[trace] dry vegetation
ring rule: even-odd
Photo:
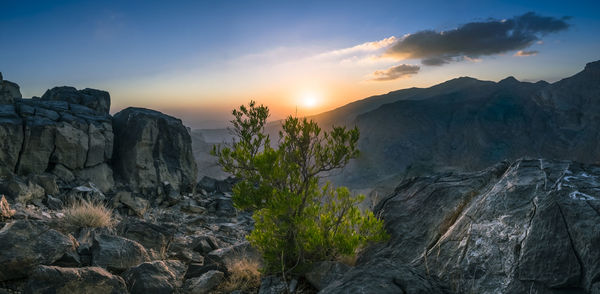
[[[230,275],[225,282],[222,283],[219,287],[220,292],[229,293],[235,290],[240,290],[245,293],[256,293],[260,285],[261,279],[261,275],[259,271],[260,263],[256,258],[242,257],[241,258],[228,263],[227,265]]]
[[[64,210],[65,217],[64,218],[65,222],[69,225],[77,227],[112,227],[114,224],[113,214],[112,209],[107,208],[104,204],[92,201],[84,200],[74,202]]]

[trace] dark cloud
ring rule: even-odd
[[[386,81],[398,79],[403,77],[407,77],[414,74],[418,74],[420,67],[416,65],[402,64],[400,65],[394,66],[385,70],[379,70],[374,72],[371,80],[376,81]]]
[[[568,17],[558,18],[541,16],[532,12],[504,20],[496,20],[492,19],[487,21],[467,23],[453,30],[439,32],[431,30],[427,30],[408,35],[394,43],[386,52],[384,56],[393,56],[405,59],[420,59],[424,65],[442,65],[450,62],[463,60],[465,57],[474,59],[479,57],[505,53],[511,51],[524,49],[539,41],[541,36],[565,30],[569,27]]]

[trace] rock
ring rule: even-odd
[[[59,163],[72,170],[84,168],[88,152],[88,143],[89,139],[87,133],[82,129],[77,128],[72,124],[65,122],[60,122],[56,127],[56,135],[54,144],[55,150],[52,154],[51,161],[54,163]]]
[[[136,266],[145,261],[149,261],[149,257],[147,252],[144,247],[137,242],[122,237],[103,234],[95,234],[93,241],[93,245],[91,249],[92,255],[92,264],[95,266],[99,266],[118,273],[122,272],[131,267]]]
[[[25,203],[37,201],[43,201],[45,194],[43,188],[29,180],[25,181],[18,177],[13,175],[9,175],[3,179],[0,179],[0,193],[5,195],[16,202],[25,204]]]
[[[73,268],[65,268],[53,266],[39,266],[32,274],[29,278],[24,292],[33,294],[54,293],[109,293],[114,294],[127,293],[127,289],[125,283],[121,277],[113,275],[101,268],[97,267]]]
[[[10,206],[4,195],[3,194],[0,198],[0,221],[5,221],[3,220],[9,219],[15,214],[15,210],[10,208]]]
[[[47,207],[53,210],[60,210],[63,208],[63,204],[62,200],[59,199],[52,196],[48,194],[46,197],[46,203],[45,203]]]
[[[17,173],[20,175],[27,175],[31,173],[39,173],[44,172],[47,168],[52,154],[55,150],[56,122],[46,118],[37,116],[33,116],[27,117],[23,120],[24,125],[24,139],[21,151],[20,159],[17,168]]]
[[[70,170],[63,165],[61,164],[56,164],[52,170],[51,173],[55,175],[60,179],[61,179],[66,182],[71,182],[75,180],[75,177],[71,170]]]
[[[127,221],[122,221],[118,229],[120,235],[137,242],[144,246],[152,257],[161,259],[166,256],[163,256],[172,240],[176,231],[176,228],[163,224],[155,224],[139,220],[134,220],[128,217]]]
[[[423,294],[434,293],[452,293],[439,282],[436,278],[409,266],[396,263],[388,258],[380,258],[366,263],[363,268],[359,267],[353,268],[345,274],[343,278],[332,282],[325,288],[318,292],[323,294],[336,293],[407,293]],[[369,270],[365,270],[368,266]]]
[[[15,83],[8,81],[4,80],[0,78],[0,104],[11,104],[17,99],[21,99],[22,97],[20,91],[20,87]]]
[[[0,161],[0,175],[14,172],[19,159],[20,152],[23,142],[23,120],[16,112],[14,105],[11,104],[7,105],[0,105],[0,138],[7,138],[0,141]]]
[[[205,236],[201,236],[194,238],[192,248],[200,253],[204,255],[209,253],[219,248],[219,244],[217,240],[217,239],[212,236],[203,235]]]
[[[287,286],[283,280],[279,277],[275,276],[268,276],[261,279],[261,283],[260,288],[258,292],[260,294],[283,294],[288,292],[288,290]]]
[[[55,196],[59,194],[59,188],[56,182],[56,177],[50,174],[43,173],[45,174],[36,174],[31,176],[31,180],[41,186],[44,190],[46,195],[53,195]]]
[[[216,214],[219,216],[223,216],[232,217],[236,215],[236,210],[233,204],[231,197],[227,197],[223,196],[215,199],[216,203]]]
[[[464,172],[442,173],[404,180],[389,197],[383,198],[374,212],[383,218],[391,238],[388,243],[368,249],[359,259],[356,266],[343,277],[340,284],[328,286],[325,291],[356,284],[366,288],[385,285],[392,288],[393,281],[372,278],[373,273],[391,278],[397,265],[408,264],[420,275],[426,277],[439,277],[441,283],[454,292],[499,293],[564,293],[565,289],[581,293],[589,293],[600,275],[600,249],[589,244],[600,244],[600,197],[596,196],[600,183],[600,167],[565,161],[551,161],[540,159],[521,159],[510,165],[500,164],[480,172]],[[390,263],[390,268],[381,268],[378,262]],[[365,279],[356,279],[362,275]]]
[[[49,228],[44,223],[37,221],[18,220],[6,224],[0,231],[0,265],[0,281],[23,278],[28,276],[31,271],[38,265],[50,265],[60,259],[67,253],[75,251],[75,244],[72,239],[62,234],[55,230]]]
[[[208,293],[221,283],[224,278],[224,273],[215,270],[211,270],[199,277],[186,280],[184,285],[184,289],[189,293],[194,294],[203,294]]]
[[[333,281],[341,278],[346,272],[350,270],[350,267],[344,264],[339,262],[329,261],[320,262],[313,266],[311,270],[305,274],[305,277],[311,285],[312,285],[318,290],[322,290]]]
[[[160,294],[162,293],[167,294],[173,293],[175,289],[182,286],[183,273],[185,272],[185,266],[179,261],[170,260],[166,261],[158,261],[146,262],[139,265],[128,270],[122,275],[127,283],[129,292],[135,294],[155,293]]]
[[[113,189],[115,185],[114,181],[112,168],[106,163],[102,163],[95,166],[86,168],[80,170],[76,170],[74,173],[79,179],[93,183],[102,193],[107,193]]]
[[[214,250],[208,253],[205,257],[206,264],[214,264],[226,267],[231,264],[236,260],[242,257],[246,257],[248,258],[252,257],[257,256],[257,252],[250,245],[247,241],[243,241],[243,242],[227,247],[222,248]]]
[[[185,275],[185,279],[190,279],[192,278],[199,277],[210,271],[220,271],[226,273],[227,269],[221,266],[215,264],[205,265],[201,263],[191,263],[188,265],[188,269]]]
[[[113,201],[118,202],[123,204],[129,208],[133,211],[139,216],[143,216],[146,211],[150,208],[150,201],[147,200],[140,197],[133,196],[131,192],[124,191],[120,191],[114,196]]]
[[[90,201],[101,202],[106,199],[105,195],[92,183],[87,183],[86,185],[78,186],[71,189],[66,198],[67,202],[72,203],[70,202],[85,200]]]
[[[164,182],[170,183],[175,191],[182,193],[192,192],[195,184],[197,169],[193,156],[191,146],[191,138],[187,130],[180,120],[156,111],[139,108],[128,108],[114,115],[113,124],[115,143],[114,153],[115,171],[135,192],[153,195],[158,194],[157,188]]]
[[[41,98],[43,100],[54,100],[65,101],[69,103],[77,105],[77,104],[85,106],[100,114],[108,114],[110,109],[110,96],[108,92],[92,89],[77,90],[72,87],[56,87],[46,91]]]
[[[198,182],[196,190],[204,190],[209,193],[213,193],[216,192],[216,184],[217,180],[213,178],[207,176],[203,176],[201,180]]]

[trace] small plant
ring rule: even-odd
[[[260,266],[260,262],[256,258],[242,257],[241,258],[227,263],[226,266],[230,274],[226,281],[219,286],[219,290],[225,293],[229,293],[236,290],[239,290],[245,293],[248,292],[253,292],[260,287],[261,275],[259,270]]]
[[[77,227],[112,227],[114,224],[112,209],[107,208],[104,204],[97,202],[86,200],[79,200],[74,202],[63,211],[65,215],[64,219],[67,224]]]

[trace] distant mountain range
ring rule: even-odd
[[[354,188],[393,187],[399,179],[408,175],[417,175],[441,169],[475,170],[484,168],[502,160],[515,160],[522,157],[542,157],[550,159],[574,160],[585,163],[600,163],[600,60],[587,64],[584,70],[573,76],[551,84],[543,81],[535,83],[521,82],[512,77],[497,82],[483,81],[468,77],[456,78],[428,88],[410,88],[353,102],[342,107],[311,117],[325,128],[332,125],[358,126],[361,132],[359,144],[361,156],[342,172],[332,177],[334,181]],[[227,138],[225,130],[213,130],[209,132],[196,129],[194,138],[204,134],[219,142]],[[269,124],[269,133],[276,133],[279,122]]]

